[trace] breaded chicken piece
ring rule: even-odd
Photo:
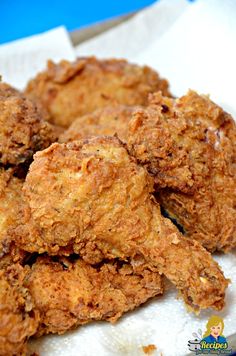
[[[160,93],[153,96],[149,107],[137,111],[130,122],[128,145],[129,152],[133,155],[144,165],[155,180],[157,194],[161,204],[171,217],[175,218],[177,223],[183,226],[187,236],[200,242],[210,251],[219,250],[228,251],[236,246],[236,127],[232,117],[211,101],[205,96],[201,96],[191,90],[187,95],[175,100],[161,96]]]
[[[76,141],[66,144],[54,144],[49,148],[36,154],[23,188],[27,205],[23,219],[23,224],[15,229],[14,233],[16,241],[21,247],[30,252],[47,252],[51,254],[70,254],[74,252],[80,254],[84,260],[92,264],[100,262],[105,258],[118,258],[122,260],[129,260],[133,263],[144,262],[148,264],[151,269],[156,268],[176,285],[187,304],[196,309],[211,307],[218,309],[223,308],[225,291],[228,283],[218,265],[211,256],[198,242],[182,236],[170,220],[162,217],[159,205],[152,196],[153,186],[153,180],[142,166],[137,165],[136,161],[128,154],[126,149],[117,138],[104,136],[82,141]]]
[[[56,141],[56,135],[52,126],[43,120],[41,113],[35,105],[18,91],[5,83],[0,83],[0,164],[6,166],[12,165],[15,166],[29,162],[32,158],[34,152],[48,147],[51,143]]]
[[[21,190],[23,185],[23,180],[13,176],[14,170],[12,169],[5,170],[0,168],[0,269],[7,266],[11,265],[12,263],[21,262],[24,258],[26,254],[25,252],[14,245],[14,241],[12,241],[11,236],[8,230],[15,227],[16,225],[21,224],[20,213],[23,207],[22,194]]]
[[[138,107],[127,106],[121,105],[116,105],[98,109],[93,112],[83,116],[76,119],[67,130],[62,133],[59,138],[59,142],[64,143],[76,140],[83,139],[87,137],[94,136],[101,136],[105,135],[112,136],[117,135],[125,143],[127,139],[128,128],[128,124],[134,112]]]
[[[33,309],[34,306],[30,295],[27,289],[23,287],[26,270],[18,264],[13,264],[12,266],[0,271],[0,356],[26,355],[26,344],[29,337],[35,333],[38,327],[39,319],[39,312]]]
[[[163,293],[163,288],[162,279],[159,273],[155,273],[147,268],[136,272],[130,264],[118,261],[108,261],[96,266],[91,266],[80,259],[75,261],[71,261],[67,258],[58,258],[54,260],[49,257],[43,256],[38,259],[28,274],[26,286],[29,290],[35,303],[35,306],[40,313],[40,326],[37,333],[38,336],[50,333],[57,333],[61,334],[77,326],[96,320],[106,320],[114,322],[126,312],[142,304],[152,297],[159,295]]]
[[[48,112],[51,122],[57,125],[62,126],[67,128],[77,118],[102,107],[116,104],[133,105],[146,105],[148,94],[159,90],[169,97],[168,82],[160,77],[156,72],[147,66],[141,67],[137,65],[131,64],[124,60],[111,59],[103,60],[96,59],[95,57],[88,57],[86,58],[78,58],[75,62],[61,61],[58,65],[49,60],[47,69],[29,82],[25,92],[28,96],[39,103]]]

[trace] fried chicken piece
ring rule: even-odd
[[[30,161],[34,152],[48,147],[51,143],[56,141],[56,136],[53,128],[49,123],[44,121],[40,112],[36,106],[28,99],[22,95],[19,91],[4,83],[0,83],[0,164],[5,166],[12,165],[16,166]]]
[[[236,127],[232,117],[211,101],[205,96],[201,96],[191,90],[187,95],[175,100],[161,96],[160,93],[153,96],[149,107],[137,111],[130,123],[128,144],[129,152],[139,160],[155,178],[156,188],[161,204],[171,217],[175,218],[177,223],[183,226],[187,236],[200,242],[210,251],[219,250],[228,251],[236,246]]]
[[[77,118],[86,114],[94,111],[99,108],[115,104],[134,105],[143,105],[147,103],[148,94],[160,90],[166,95],[170,95],[168,88],[168,82],[160,77],[156,72],[147,66],[141,67],[137,65],[131,64],[124,60],[106,59],[108,60],[100,60],[93,57],[79,58],[74,62],[61,61],[58,65],[49,60],[47,70],[39,74],[29,82],[25,92],[31,99],[38,101],[48,113],[52,123],[67,128]]]
[[[23,180],[13,176],[14,170],[12,169],[5,170],[0,168],[0,269],[10,265],[13,263],[24,261],[23,260],[26,255],[25,251],[22,250],[15,246],[14,241],[12,241],[11,236],[8,230],[12,228],[21,223],[20,219],[21,211],[23,207],[22,194],[21,192],[23,184]]]
[[[59,138],[59,142],[64,143],[73,141],[81,139],[92,136],[101,136],[106,135],[110,136],[117,135],[125,143],[127,139],[128,128],[128,124],[134,112],[138,107],[134,107],[121,105],[117,105],[99,109],[89,114],[83,116],[76,119],[67,130],[63,132]]]
[[[35,333],[38,327],[39,317],[39,312],[34,310],[31,297],[27,289],[23,287],[24,279],[26,274],[26,270],[18,264],[13,264],[12,266],[0,271],[0,356],[26,355],[26,344],[29,337]]]
[[[36,261],[28,275],[26,286],[29,290],[35,303],[36,308],[40,313],[40,326],[37,333],[37,336],[50,333],[57,333],[61,334],[77,326],[96,320],[106,320],[114,322],[124,313],[144,303],[150,298],[163,293],[163,288],[162,279],[160,275],[151,271],[148,269],[144,269],[140,272],[136,272],[130,264],[117,261],[110,261],[102,263],[98,266],[91,266],[80,259],[72,262],[67,258],[58,258],[54,261],[51,257],[42,256]]]
[[[211,256],[198,242],[182,236],[170,220],[162,217],[159,205],[152,196],[153,186],[153,180],[142,166],[137,165],[136,161],[129,155],[121,142],[116,137],[99,137],[83,141],[76,141],[66,144],[54,144],[49,148],[36,154],[23,188],[27,205],[23,219],[24,224],[14,230],[15,239],[21,247],[30,252],[36,251],[41,253],[46,251],[51,254],[70,254],[74,252],[80,254],[85,261],[92,264],[100,262],[105,258],[118,258],[122,260],[130,260],[131,264],[140,262],[148,264],[151,269],[156,268],[176,285],[187,304],[196,309],[211,307],[218,309],[223,308],[225,291],[228,283],[218,265]]]

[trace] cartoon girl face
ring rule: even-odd
[[[217,325],[215,325],[210,328],[211,332],[211,335],[215,338],[216,338],[221,335],[222,329],[222,324],[221,322]]]

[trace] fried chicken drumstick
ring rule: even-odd
[[[171,221],[162,217],[159,205],[154,200],[151,194],[153,190],[153,180],[142,166],[137,165],[136,161],[128,155],[127,151],[118,139],[110,137],[101,137],[65,144],[54,144],[49,148],[36,154],[23,188],[27,205],[23,219],[24,224],[14,230],[15,239],[22,248],[30,252],[68,255],[72,253],[78,253],[87,262],[93,264],[98,263],[104,259],[118,258],[122,260],[130,260],[130,264],[141,263],[147,263],[151,269],[155,268],[174,283],[188,305],[195,309],[211,307],[218,309],[223,308],[225,291],[228,282],[224,277],[218,265],[211,256],[197,241],[191,240],[181,235]]]
[[[21,164],[27,163],[31,160],[34,153],[49,146],[51,143],[56,141],[56,136],[53,128],[49,123],[44,121],[41,113],[37,107],[28,99],[15,89],[4,83],[0,83],[0,164],[4,166],[17,166]]]
[[[0,176],[0,356],[26,355],[27,339],[32,335],[41,335],[47,333],[62,333],[79,325],[95,320],[106,320],[115,321],[124,313],[145,302],[150,298],[163,293],[163,285],[161,276],[156,272],[151,271],[148,267],[140,265],[136,266],[120,261],[103,261],[100,265],[91,266],[80,260],[74,261],[64,258],[51,259],[45,256],[39,258],[34,262],[35,257],[20,249],[11,238],[10,232],[16,225],[20,225],[24,203],[22,195],[23,180],[14,176],[14,169],[0,169]],[[29,261],[33,267],[26,266]]]
[[[148,94],[160,90],[165,95],[169,96],[168,84],[166,80],[160,78],[156,72],[147,66],[141,67],[137,65],[131,64],[124,60],[108,59],[110,60],[100,60],[93,57],[79,58],[74,62],[61,61],[58,65],[49,60],[47,70],[39,74],[29,82],[25,92],[27,96],[36,101],[46,110],[49,115],[51,122],[59,126],[68,127],[77,118],[93,111],[99,108],[115,104],[134,105],[143,105],[147,103]]]
[[[211,101],[205,96],[201,96],[191,90],[187,95],[175,100],[164,97],[159,93],[153,96],[149,107],[138,109],[129,124],[128,143],[129,152],[137,158],[140,163],[144,165],[155,180],[158,198],[164,208],[184,229],[187,236],[200,242],[210,251],[221,250],[226,252],[236,246],[236,127],[232,117]]]

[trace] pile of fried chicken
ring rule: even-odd
[[[211,255],[214,251],[228,252],[236,246],[236,127],[232,117],[207,97],[191,91],[180,98],[173,98],[167,82],[149,67],[141,67],[122,60],[100,60],[91,57],[78,59],[72,63],[62,60],[58,65],[49,60],[47,69],[29,82],[23,93],[4,83],[0,84],[0,355],[26,355],[28,338],[51,333],[61,333],[94,320],[106,320],[114,322],[126,312],[144,303],[150,298],[164,294],[165,277],[174,284],[188,308],[196,312],[206,308],[223,309],[225,302],[225,292],[229,282]]]

